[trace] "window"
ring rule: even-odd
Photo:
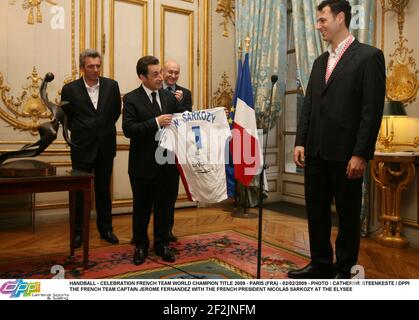
[[[283,136],[284,134],[284,173],[300,173],[303,171],[295,166],[293,159],[294,145],[297,127],[297,120],[304,101],[304,97],[302,88],[298,80],[294,36],[294,32],[292,14],[292,8],[291,1],[288,1],[287,22],[287,56],[288,70],[286,86],[285,98]]]

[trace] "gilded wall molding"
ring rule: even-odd
[[[235,23],[235,1],[233,0],[217,0],[217,3],[216,12],[222,15],[223,21],[223,22],[219,24],[223,26],[223,34],[221,34],[225,37],[229,36],[227,25],[230,20],[234,27]]]
[[[28,24],[42,23],[43,19],[41,9],[41,3],[44,2],[48,3],[51,5],[57,5],[57,1],[55,0],[23,0],[22,3],[22,7],[24,10],[28,10],[27,23]],[[13,5],[16,4],[16,0],[9,0],[9,4]]]
[[[98,15],[97,0],[90,0],[90,48],[97,49],[97,23]]]
[[[179,8],[165,5],[161,5],[161,14],[160,18],[161,22],[160,35],[160,53],[161,61],[166,61],[165,52],[165,46],[164,48],[165,40],[165,25],[166,27],[165,14],[166,12],[177,13],[177,14],[186,15],[189,19],[189,39],[188,43],[189,63],[189,87],[192,92],[194,87],[193,85],[194,83],[194,49],[193,51],[194,45],[194,11]]]
[[[79,52],[81,52],[86,49],[86,4],[85,0],[79,0]]]

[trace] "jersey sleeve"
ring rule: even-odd
[[[170,127],[166,127],[161,131],[161,135],[159,141],[159,146],[170,151],[175,152],[175,135],[173,131]]]

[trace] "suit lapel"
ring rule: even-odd
[[[161,105],[163,115],[165,112],[166,114],[167,108],[167,102],[165,94],[163,91],[164,90],[159,90],[160,103]]]
[[[355,39],[354,41],[349,47],[343,55],[333,71],[326,85],[324,90],[327,90],[333,82],[337,76],[343,69],[349,65],[348,63],[352,58],[356,51],[359,47],[359,41]],[[326,69],[327,67],[327,60],[326,62]]]
[[[93,104],[87,91],[83,78],[82,77],[78,80],[78,84],[80,95],[83,99],[84,100],[85,100],[92,110],[96,112],[96,109],[95,109]]]
[[[322,85],[322,87],[323,91],[326,87],[325,79],[326,75],[327,66],[329,55],[329,53],[325,53],[327,54],[324,54],[321,61],[320,62],[320,66],[321,70],[320,71],[320,75],[321,79],[319,80]]]
[[[97,111],[101,111],[103,102],[106,101],[105,96],[106,92],[108,92],[107,87],[107,83],[100,78],[99,83],[99,95],[98,100]]]
[[[144,102],[146,109],[148,109],[150,113],[156,117],[160,115],[161,115],[161,113],[159,109],[154,106],[153,105],[148,96],[142,85],[141,85],[139,89],[140,95],[141,93],[141,98]],[[160,98],[161,100],[161,96],[160,94]]]

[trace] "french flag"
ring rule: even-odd
[[[249,54],[246,53],[241,73],[239,79],[237,94],[237,99],[233,123],[232,142],[234,170],[235,178],[245,186],[249,186],[254,176],[260,173],[261,165],[261,157],[258,138],[253,96],[250,73],[249,60]]]

